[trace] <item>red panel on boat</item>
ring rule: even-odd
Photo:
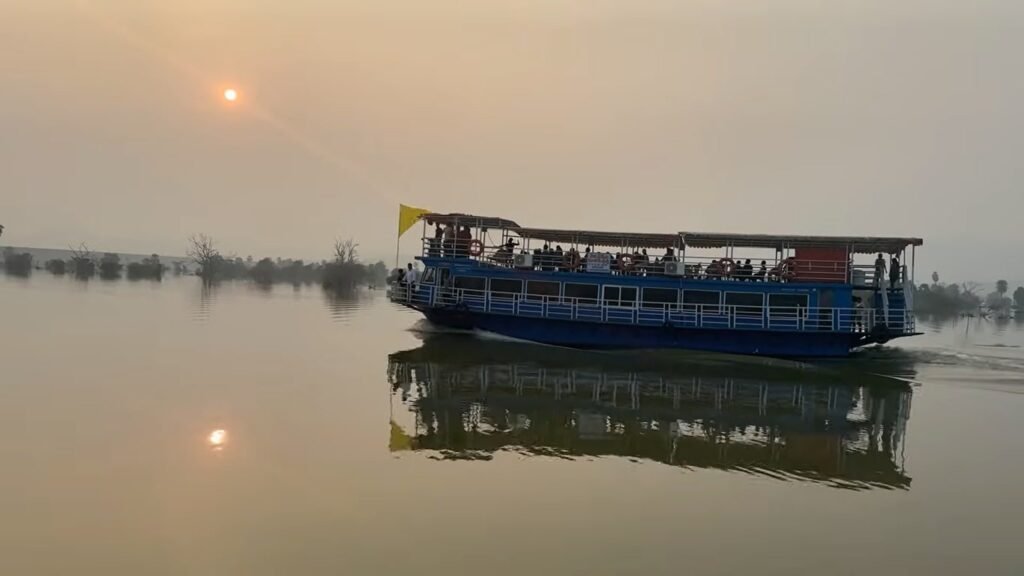
[[[829,248],[799,247],[795,250],[795,274],[791,282],[812,282],[843,283],[847,282],[848,264],[848,256],[845,248]]]

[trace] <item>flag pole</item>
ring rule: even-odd
[[[396,246],[395,265],[395,269],[400,267],[399,263],[399,259],[400,243],[401,233],[399,232],[396,236]]]

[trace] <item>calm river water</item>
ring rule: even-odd
[[[432,333],[416,315],[388,303],[380,291],[353,298],[329,298],[317,288],[263,290],[241,283],[204,290],[194,277],[151,282],[79,282],[38,272],[27,280],[0,275],[0,575],[540,574],[1024,574],[1024,322],[975,319],[922,324],[927,335],[820,366],[668,353],[630,354],[587,353]]]

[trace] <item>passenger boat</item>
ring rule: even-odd
[[[463,214],[424,213],[418,216],[423,223],[422,254],[417,258],[425,268],[416,282],[394,284],[389,297],[395,302],[421,312],[431,322],[446,327],[484,331],[510,338],[569,347],[609,349],[648,349],[671,348],[778,357],[840,357],[859,347],[917,334],[912,310],[913,261],[920,238],[899,238],[697,233],[633,233],[531,228],[506,219]],[[892,256],[907,263],[894,273],[889,273]],[[874,255],[885,255],[885,266],[877,268]]]

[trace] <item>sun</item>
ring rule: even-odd
[[[223,91],[223,96],[226,101],[233,102],[238,99],[238,93],[235,89],[229,88]]]

